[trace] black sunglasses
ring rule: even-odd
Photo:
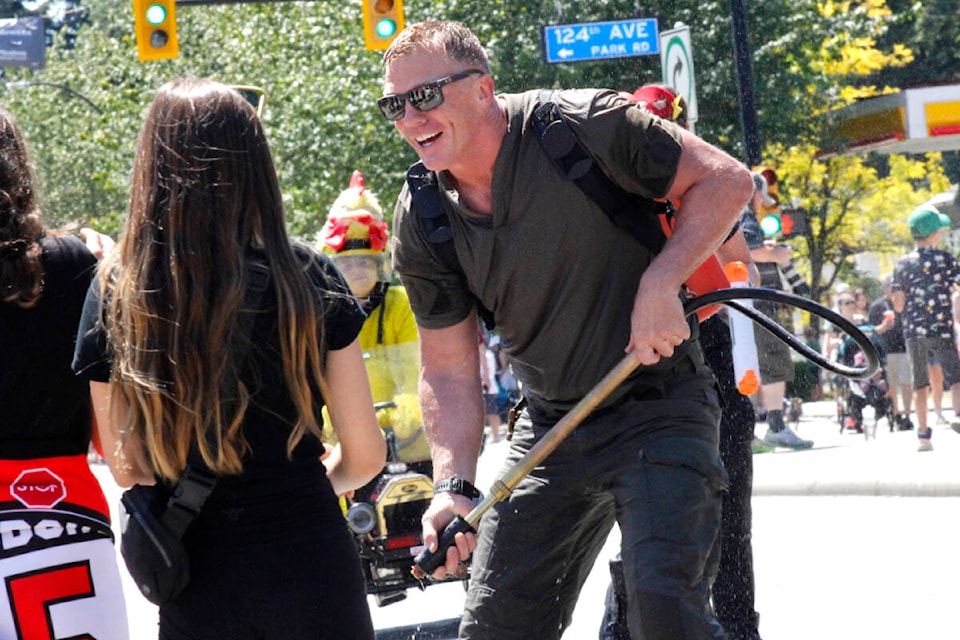
[[[405,101],[409,100],[411,106],[421,111],[428,111],[439,107],[444,101],[442,87],[474,74],[484,75],[486,72],[476,69],[470,69],[419,86],[403,94],[394,94],[385,96],[377,100],[377,105],[386,119],[390,121],[397,121],[405,116]]]

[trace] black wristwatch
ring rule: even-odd
[[[434,495],[445,492],[448,492],[467,497],[472,500],[475,500],[482,497],[482,493],[470,482],[460,477],[454,476],[438,482],[434,485]]]

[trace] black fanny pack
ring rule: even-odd
[[[205,463],[195,439],[188,453],[186,468],[176,484],[172,486],[160,481],[153,485],[135,485],[123,493],[121,499],[121,554],[128,570],[143,595],[154,604],[162,604],[172,600],[184,590],[190,579],[189,561],[183,542],[184,533],[200,512],[204,503],[216,485],[217,478]],[[236,377],[249,354],[255,313],[270,282],[271,275],[267,266],[251,260],[246,266],[248,282],[244,302],[246,312],[239,316],[237,329],[240,340],[236,353],[228,357],[228,377]],[[215,443],[211,442],[212,434],[208,434],[208,444],[216,451]]]
[[[203,504],[216,485],[216,476],[188,466],[175,486],[171,487],[161,481],[154,485],[135,485],[123,493],[121,499],[121,554],[128,570],[141,592],[151,602],[158,605],[169,602],[182,592],[189,582],[190,576],[189,560],[183,542],[183,536],[190,524],[200,512]]]

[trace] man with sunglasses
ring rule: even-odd
[[[438,492],[423,519],[424,543],[436,550],[439,531],[455,516],[469,513],[484,420],[475,340],[478,302],[493,312],[504,348],[524,389],[527,405],[518,419],[506,465],[512,465],[628,352],[642,366],[503,501],[485,515],[476,534],[458,534],[435,577],[455,571],[473,552],[471,580],[459,637],[503,640],[556,639],[569,624],[579,590],[615,522],[620,522],[632,634],[649,640],[723,637],[723,632],[703,603],[715,568],[720,496],[727,479],[718,452],[719,405],[714,381],[697,340],[695,320],[684,318],[681,284],[725,239],[752,191],[749,173],[734,159],[678,127],[646,113],[613,91],[561,91],[552,96],[576,137],[613,182],[642,197],[682,201],[673,235],[656,255],[613,222],[579,186],[556,169],[529,122],[542,93],[496,94],[486,55],[476,36],[460,23],[432,21],[409,26],[386,51],[384,93],[377,105],[438,179],[442,201],[460,270],[437,256],[437,238],[426,233],[412,202],[410,181],[401,192],[395,212],[395,266],[410,295],[421,337],[420,400],[432,450]]]

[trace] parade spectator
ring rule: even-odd
[[[409,292],[421,333],[421,400],[438,479],[474,480],[483,419],[476,340],[476,300],[492,312],[528,403],[517,423],[505,464],[513,465],[626,354],[642,366],[515,488],[508,501],[498,503],[482,518],[477,535],[459,533],[436,577],[443,577],[475,551],[459,637],[556,640],[568,625],[579,591],[616,519],[620,521],[631,633],[649,640],[715,637],[720,630],[704,599],[714,574],[722,488],[727,483],[718,451],[719,402],[713,379],[682,308],[681,283],[724,241],[749,195],[749,175],[736,160],[671,123],[645,113],[611,90],[558,91],[549,98],[578,140],[621,187],[646,198],[667,198],[681,202],[673,235],[655,256],[619,226],[582,189],[555,168],[528,119],[542,102],[543,93],[497,94],[486,54],[475,35],[460,23],[431,21],[408,26],[385,53],[385,95],[377,104],[439,182],[438,194],[449,219],[460,270],[446,266],[424,234],[411,191],[426,188],[412,177],[400,195],[395,217],[395,266]],[[435,550],[438,532],[457,514],[467,515],[477,494],[458,480],[461,494],[441,490],[424,516],[424,544]]]
[[[857,287],[854,291],[854,297],[855,303],[854,308],[857,315],[864,319],[868,317],[871,301],[869,296],[862,287]]]
[[[838,295],[837,302],[842,316],[861,330],[877,348],[880,356],[881,369],[869,378],[855,380],[839,375],[835,375],[835,385],[841,421],[841,432],[848,429],[864,434],[869,438],[875,437],[876,425],[881,418],[886,417],[890,424],[894,423],[892,402],[888,396],[888,385],[883,367],[884,357],[882,345],[872,325],[868,324],[868,319],[857,311],[855,294],[849,290]],[[841,338],[834,360],[848,367],[864,365],[865,357],[859,345],[848,335],[840,332]],[[862,410],[867,406],[873,406],[875,421],[865,427]]]
[[[287,234],[279,185],[261,122],[252,106],[236,91],[208,79],[178,79],[160,87],[148,111],[136,148],[128,216],[116,250],[105,259],[87,294],[73,367],[90,382],[94,411],[107,462],[119,486],[178,482],[193,448],[218,481],[183,539],[190,566],[190,582],[176,598],[159,606],[160,638],[255,638],[372,640],[374,635],[357,548],[340,509],[338,495],[363,485],[382,469],[385,453],[357,338],[365,316],[329,259],[305,245],[292,245]],[[252,285],[251,262],[270,274],[257,309],[245,309],[246,291]],[[327,404],[340,441],[329,453],[321,442],[320,407]],[[256,314],[242,346],[241,318]]]
[[[893,404],[894,417],[889,426],[891,431],[897,430],[909,430],[914,427],[910,417],[912,402],[912,372],[909,357],[906,351],[906,343],[903,333],[903,316],[894,309],[892,283],[894,274],[888,273],[882,276],[881,281],[884,295],[871,305],[868,315],[869,322],[879,336],[884,356],[884,368],[888,385],[888,394]]]
[[[764,410],[768,428],[763,440],[768,446],[804,449],[812,447],[814,442],[799,437],[785,422],[783,404],[787,382],[794,378],[794,369],[789,346],[761,326],[755,326],[755,335],[760,371],[761,388],[759,394],[759,401]],[[741,216],[741,228],[750,249],[750,254],[759,271],[762,287],[779,290],[783,290],[781,267],[790,263],[792,255],[791,248],[765,239],[757,214],[762,206],[770,206],[776,202],[768,195],[766,179],[758,173],[753,173],[754,194]],[[780,308],[777,303],[761,300],[754,302],[754,307],[783,326],[785,322],[780,316]]]
[[[930,383],[928,357],[935,356],[943,369],[944,379],[950,387],[955,416],[960,416],[960,360],[953,334],[952,287],[960,283],[960,265],[952,254],[938,247],[943,229],[950,227],[950,219],[930,205],[923,205],[914,210],[908,217],[908,223],[915,245],[915,249],[898,260],[893,275],[893,301],[895,310],[903,314],[907,351],[912,365],[914,398],[914,405],[917,410],[917,432],[920,452],[932,450],[932,429],[928,426],[927,399]],[[960,431],[960,420],[956,417],[949,425],[955,430]]]
[[[486,427],[490,429],[490,439],[493,444],[500,441],[501,422],[498,404],[500,393],[500,388],[497,377],[497,358],[493,351],[488,344],[487,338],[483,331],[479,329],[478,336],[478,346],[480,365],[480,372],[484,406],[484,418]]]
[[[755,590],[752,542],[752,492],[755,413],[749,398],[740,393],[735,379],[730,328],[725,320],[726,312],[721,311],[703,321],[700,326],[700,337],[707,362],[717,379],[724,407],[720,424],[720,454],[729,476],[729,485],[722,502],[721,539],[720,561],[717,576],[711,588],[712,603],[718,619],[730,640],[759,640],[759,615],[755,609]],[[611,582],[606,599],[605,612],[600,632],[600,640],[630,640],[626,622],[626,596],[622,563],[619,557],[610,562]],[[629,98],[649,112],[687,127],[686,102],[673,87],[657,84],[640,87]],[[754,285],[759,282],[759,275],[751,262],[749,249],[740,229],[736,227],[716,253],[722,264],[737,261],[747,264]]]
[[[509,419],[509,412],[521,398],[521,389],[505,351],[501,347],[501,340],[499,335],[493,334],[488,342],[496,357],[497,367],[497,380],[500,390],[498,401],[498,410],[501,420],[501,424]]]
[[[97,257],[80,239],[64,231],[45,230],[28,153],[21,131],[10,114],[0,109],[0,328],[0,413],[0,526],[5,540],[1,576],[7,589],[6,615],[0,617],[0,638],[55,637],[65,629],[73,629],[79,637],[126,640],[128,632],[125,604],[106,496],[86,460],[92,437],[92,416],[88,383],[74,376],[70,366],[83,300],[96,268]],[[32,535],[28,523],[52,532],[78,526],[80,521],[87,530],[81,535]],[[104,241],[98,234],[88,230],[91,246]],[[48,498],[50,490],[63,492],[60,501]],[[58,585],[58,599],[52,599],[51,585]]]

